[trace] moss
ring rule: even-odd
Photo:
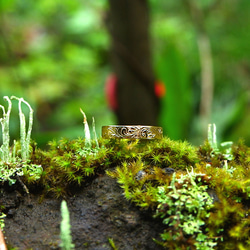
[[[105,160],[109,151],[104,147],[98,148],[98,151],[94,146],[86,153],[85,142],[82,138],[70,141],[64,138],[57,142],[53,141],[48,144],[49,147],[47,151],[42,151],[38,149],[35,153],[31,158],[38,164],[39,162],[43,167],[43,173],[41,178],[39,182],[44,188],[46,193],[51,193],[56,195],[56,197],[65,196],[73,186],[81,186],[87,182],[92,180],[93,177],[99,174],[104,173],[105,167]]]
[[[204,249],[249,249],[249,235],[250,221],[248,217],[249,212],[250,186],[249,178],[250,174],[249,161],[250,152],[248,147],[242,142],[232,147],[232,160],[228,160],[227,156],[222,152],[219,151],[213,154],[213,150],[207,141],[200,148],[195,148],[184,142],[174,142],[165,137],[163,140],[146,144],[142,151],[138,152],[137,160],[125,161],[113,171],[108,171],[109,175],[117,179],[124,191],[125,197],[144,209],[151,210],[153,215],[158,207],[165,208],[165,218],[171,218],[171,209],[169,204],[159,202],[158,195],[158,187],[169,187],[172,180],[172,176],[165,168],[170,168],[174,169],[176,178],[175,188],[177,193],[182,192],[184,184],[186,185],[187,195],[191,195],[194,185],[202,185],[206,187],[208,193],[213,200],[213,206],[204,209],[209,215],[204,221],[207,227],[201,227],[201,232],[194,237],[194,235],[190,238],[186,232],[180,231],[171,231],[171,224],[162,235],[163,241],[161,245],[166,246],[170,249],[197,249],[198,242],[205,241],[207,245],[203,245]],[[195,183],[189,182],[181,183],[182,176],[188,176],[192,165],[197,176],[193,179]],[[184,205],[180,216],[188,221],[190,214],[186,214]],[[175,204],[176,203],[181,196],[176,196]],[[213,238],[215,241],[208,241]],[[170,194],[167,192],[166,197]]]
[[[163,232],[161,245],[166,246],[170,249],[197,249],[197,244],[202,243],[205,249],[249,249],[250,242],[249,237],[250,220],[248,215],[250,206],[250,149],[241,141],[233,145],[229,156],[223,151],[218,149],[215,153],[207,140],[199,147],[194,147],[187,142],[175,141],[165,138],[153,141],[133,140],[111,140],[101,139],[86,148],[84,139],[80,138],[70,141],[63,137],[60,141],[49,141],[47,150],[42,150],[38,148],[35,142],[31,143],[30,161],[26,164],[43,167],[39,180],[33,177],[24,171],[24,175],[19,177],[29,189],[39,188],[43,190],[43,195],[52,195],[58,198],[71,194],[106,171],[112,178],[116,178],[124,192],[124,197],[132,202],[142,209],[147,210],[154,216],[159,213],[167,229]],[[177,223],[173,223],[173,212],[178,206],[179,219],[188,224],[193,219],[201,222],[196,232],[191,234]],[[208,194],[213,201],[212,206],[207,206],[204,199],[204,205],[197,203],[199,210],[194,209],[187,213],[187,202],[196,203],[198,198],[190,194],[197,194],[197,190],[204,195]],[[165,191],[159,199],[159,190],[163,188]],[[191,178],[189,173],[193,173]],[[168,202],[163,202],[165,198]],[[172,205],[168,204],[171,200]]]

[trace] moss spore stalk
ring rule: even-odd
[[[91,147],[91,139],[90,132],[88,124],[86,115],[85,114],[81,108],[80,107],[80,112],[81,112],[83,116],[83,120],[85,135],[85,147],[90,149]]]

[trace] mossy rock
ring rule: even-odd
[[[77,249],[113,249],[107,238],[112,238],[120,249],[131,249],[135,246],[139,249],[154,249],[158,248],[177,249],[250,249],[249,229],[250,221],[248,216],[250,200],[250,149],[242,142],[233,145],[230,160],[221,152],[214,153],[208,142],[199,147],[194,147],[187,142],[175,141],[165,138],[153,141],[133,140],[108,140],[100,139],[97,145],[94,141],[92,147],[86,148],[84,139],[70,140],[65,139],[50,142],[47,150],[40,150],[33,141],[29,164],[42,166],[43,170],[39,179],[35,179],[27,172],[22,176],[13,175],[12,179],[17,179],[16,183],[9,188],[6,182],[1,184],[2,195],[1,202],[7,198],[3,196],[8,192],[15,196],[14,200],[12,205],[1,205],[1,210],[13,219],[5,219],[7,236],[16,213],[20,218],[24,213],[19,214],[19,207],[29,205],[28,199],[31,199],[30,213],[27,210],[27,216],[31,216],[33,208],[50,201],[57,207],[52,209],[55,217],[61,199],[66,199],[75,206],[78,195],[85,190],[88,197],[92,191],[88,188],[105,176],[107,193],[98,200],[96,210],[100,204],[99,219],[104,212],[106,220],[100,221],[102,230],[109,219],[104,207],[111,209],[107,204],[108,200],[112,199],[114,184],[112,178],[121,186],[120,192],[123,196],[116,199],[117,207],[112,203],[112,216],[117,213],[122,225],[126,222],[129,228],[122,227],[118,235],[110,225],[110,234],[100,240],[99,244],[92,239],[83,243],[84,247],[77,244]],[[136,217],[146,216],[138,222],[129,215],[121,215],[122,204],[117,201],[121,199],[131,205],[131,213]],[[161,229],[150,236],[150,244],[148,240],[150,230],[140,227],[144,221]],[[132,243],[123,248],[124,242],[119,235],[135,232],[133,240],[125,238],[131,243],[135,239],[134,246]],[[58,231],[51,239],[50,249],[57,249],[59,240]],[[135,241],[139,234],[137,227],[145,231],[146,238],[140,237],[140,241]],[[21,243],[15,243],[10,233],[8,241],[16,247]],[[77,232],[72,225],[73,241],[76,241]],[[194,227],[192,232],[185,229],[188,222]],[[196,203],[199,196],[204,198],[201,203]],[[47,220],[43,216],[44,224],[49,223],[50,215]],[[90,232],[96,225],[92,224],[88,226]],[[26,235],[27,249],[31,247]],[[59,223],[60,217],[58,212],[58,218],[55,223]],[[23,232],[27,231],[28,236],[28,228],[22,228]],[[194,218],[197,223],[191,223]],[[74,211],[72,217],[77,216]],[[171,213],[177,208],[175,214]],[[13,209],[16,211],[12,217]],[[144,238],[147,243],[142,243]],[[71,211],[75,210],[70,206]],[[94,189],[96,193],[98,189]],[[36,202],[31,198],[35,198]]]

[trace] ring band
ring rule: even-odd
[[[102,129],[102,137],[105,139],[109,139],[113,138],[120,139],[161,139],[163,136],[163,131],[162,127],[153,126],[133,125],[112,125],[108,126],[103,126]]]

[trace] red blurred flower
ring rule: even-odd
[[[155,82],[155,84],[154,88],[155,94],[158,98],[161,98],[165,96],[166,92],[166,88],[164,83],[158,80]]]

